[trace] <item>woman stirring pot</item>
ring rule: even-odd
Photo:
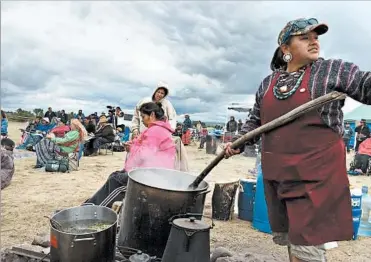
[[[350,240],[353,234],[350,190],[346,170],[345,147],[342,139],[343,127],[343,101],[334,101],[308,113],[292,122],[263,135],[262,140],[262,166],[264,177],[265,193],[274,242],[280,245],[288,245],[290,261],[326,261],[324,244],[333,241]],[[328,25],[319,23],[315,18],[299,19],[289,22],[279,34],[278,46],[271,63],[272,74],[265,78],[257,91],[255,104],[250,119],[244,124],[240,133],[245,134],[279,117],[305,103],[335,90],[343,93],[364,104],[371,105],[371,72],[361,71],[355,64],[337,60],[325,60],[319,57],[320,45],[318,36],[328,32]],[[243,152],[242,148],[234,150],[227,144],[226,157]],[[258,138],[248,144],[256,143]]]

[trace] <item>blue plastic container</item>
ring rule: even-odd
[[[356,240],[358,237],[361,220],[362,212],[362,195],[356,195],[352,194],[351,197],[352,209],[353,227],[353,240]]]
[[[257,168],[257,179],[256,190],[254,207],[253,212],[253,224],[252,222],[253,227],[259,231],[267,233],[272,233],[269,221],[266,201],[265,198],[264,190],[263,177],[261,165],[260,163]]]
[[[238,197],[238,215],[239,219],[247,221],[252,221],[253,219],[253,213],[255,196],[256,182],[256,181],[249,179],[241,179],[240,182],[240,189]]]
[[[361,220],[362,210],[360,209],[354,209],[352,210],[353,224],[353,240],[356,240],[358,237],[359,230],[360,228]]]
[[[354,209],[358,209],[362,210],[362,195],[353,195],[352,193],[351,198],[351,202],[353,211]]]

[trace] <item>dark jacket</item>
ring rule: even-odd
[[[242,122],[238,122],[238,129],[236,130],[241,131],[243,124]]]
[[[237,121],[233,120],[231,120],[227,123],[226,128],[228,132],[236,132],[238,127],[238,125]]]
[[[95,134],[95,137],[102,137],[107,139],[108,141],[113,142],[114,142],[115,138],[115,136],[113,128],[111,125],[107,125],[97,131]]]
[[[357,140],[362,141],[363,141],[370,137],[370,130],[368,126],[366,124],[365,127],[364,125],[362,129],[362,126],[358,126],[355,128],[355,132],[358,132],[356,133],[361,134],[365,136],[365,137],[357,139]]]
[[[52,111],[53,112],[47,111],[44,116],[44,117],[48,117],[49,119],[49,121],[51,121],[53,117],[57,117],[56,113]]]
[[[67,124],[68,120],[68,115],[66,114],[62,114],[62,112],[59,116],[60,120],[61,118],[61,122],[63,122],[65,124]]]
[[[348,127],[344,127],[344,132],[343,137],[344,139],[348,139],[348,140],[352,137],[353,133],[353,131],[351,127],[350,126]]]
[[[186,118],[183,123],[183,133],[184,133],[190,128],[192,128],[192,120],[191,122],[190,118]]]
[[[88,133],[95,133],[96,131],[96,127],[90,120],[89,123],[86,125],[84,125],[87,132]]]

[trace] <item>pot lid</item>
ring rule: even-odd
[[[138,251],[137,253],[129,257],[129,261],[132,262],[149,262],[150,260],[150,256],[144,253],[141,252],[143,251]]]
[[[196,220],[196,218],[194,217],[190,217],[188,218],[180,218],[176,219],[172,222],[173,224],[174,225],[180,228],[189,230],[202,231],[207,230],[211,228],[211,226],[207,224],[200,220]]]

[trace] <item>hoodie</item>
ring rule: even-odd
[[[175,169],[176,148],[172,138],[172,134],[174,131],[168,122],[161,121],[157,121],[153,123],[136,138],[131,142],[130,149],[130,154],[129,154],[125,164],[125,171],[129,172],[135,168],[143,168],[145,167]]]
[[[162,105],[162,109],[163,109],[172,129],[176,129],[176,112],[173,106],[169,100],[167,100],[168,94],[169,96],[169,91],[168,87],[164,87],[159,84],[157,88],[154,91],[151,97],[147,97],[143,99],[136,105],[133,116],[131,127],[131,131],[139,130],[139,133],[142,133],[146,128],[143,124],[141,120],[139,108],[145,103],[152,102],[154,101],[154,96],[157,91],[157,90],[161,88],[166,90],[166,93],[163,99],[159,101]]]
[[[368,138],[362,142],[359,147],[358,153],[363,155],[367,155],[371,157],[371,138]]]

